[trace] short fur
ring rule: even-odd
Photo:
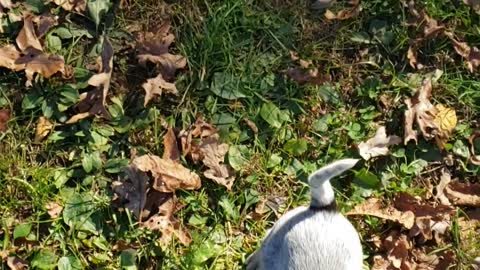
[[[312,200],[309,207],[298,207],[288,212],[279,219],[268,233],[260,249],[251,255],[247,261],[247,270],[362,270],[363,258],[361,245],[357,231],[348,220],[335,209],[335,199],[329,180],[354,166],[358,160],[352,159],[343,159],[335,162],[318,170],[309,177]]]

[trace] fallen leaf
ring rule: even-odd
[[[248,127],[252,130],[254,134],[258,134],[259,131],[258,128],[254,122],[249,119],[245,118],[243,120]]]
[[[447,220],[433,221],[431,216],[424,216],[415,218],[415,223],[408,234],[412,237],[417,237],[417,242],[421,244],[426,242],[426,241],[434,239],[434,235],[437,243],[441,244],[441,236],[445,234],[451,225],[449,219]]]
[[[20,56],[20,52],[15,48],[15,46],[10,44],[2,47],[0,47],[0,67],[4,67],[14,71],[18,71],[24,69],[23,65],[19,65],[15,63]]]
[[[453,43],[455,51],[467,61],[467,65],[470,72],[473,72],[480,64],[480,50],[476,47],[471,47],[465,42],[460,42],[455,39],[451,36],[451,40]]]
[[[42,45],[41,44],[35,32],[34,26],[33,23],[33,16],[27,16],[24,20],[24,24],[16,39],[16,43],[20,51],[24,51],[28,48],[33,48],[39,51],[43,51]]]
[[[176,87],[174,83],[170,83],[164,80],[164,79],[161,73],[156,76],[158,77],[148,79],[145,83],[142,84],[142,87],[145,91],[144,106],[146,106],[149,102],[155,95],[160,96],[161,96],[163,92],[169,93],[172,94],[177,94],[178,92]]]
[[[361,142],[358,146],[360,156],[366,160],[368,160],[373,157],[382,156],[386,156],[389,152],[388,146],[395,145],[401,143],[402,139],[396,135],[388,136],[388,138],[386,134],[386,130],[384,126],[380,126],[377,130],[375,136],[365,142]]]
[[[480,14],[480,1],[478,0],[463,0],[464,4],[468,5],[469,6],[478,14]]]
[[[447,169],[443,169],[441,174],[440,181],[436,187],[436,193],[435,198],[440,201],[441,204],[446,205],[451,205],[450,201],[449,200],[445,194],[444,191],[447,186],[451,181],[451,177],[450,173]]]
[[[437,22],[436,20],[432,18],[427,14],[425,10],[418,11],[415,7],[415,1],[409,1],[408,4],[409,11],[413,18],[409,20],[408,24],[420,30],[422,34],[422,39],[431,38],[444,31],[445,27]]]
[[[414,140],[417,144],[417,135],[413,127],[413,121],[414,119],[421,131],[424,138],[426,139],[430,139],[434,137],[438,128],[434,120],[438,110],[431,104],[429,100],[431,96],[432,87],[430,79],[425,79],[413,97],[405,100],[405,104],[407,105],[407,109],[405,112],[405,129],[404,142],[405,146],[410,140]]]
[[[415,216],[413,212],[408,210],[403,212],[389,206],[387,207],[383,207],[380,200],[376,198],[370,198],[363,203],[358,205],[353,209],[345,215],[365,215],[374,216],[382,219],[389,220],[402,224],[405,228],[409,229],[413,227],[414,223]]]
[[[139,170],[143,172],[150,172],[154,179],[152,187],[158,191],[163,192],[173,192],[179,189],[192,190],[200,188],[201,184],[200,177],[183,166],[170,159],[162,159],[157,156],[151,155],[146,155],[137,157],[132,161],[132,165]]]
[[[7,129],[7,124],[10,118],[10,110],[8,109],[0,109],[0,133],[5,132]]]
[[[446,195],[450,200],[453,205],[464,206],[476,207],[480,207],[480,183],[462,183],[455,181],[456,182],[451,182],[446,186],[444,191]]]
[[[162,247],[167,247],[171,243],[173,235],[177,237],[181,243],[187,246],[191,243],[192,239],[190,234],[173,215],[176,208],[176,199],[174,195],[168,200],[159,207],[159,212],[151,217],[149,219],[142,223],[142,226],[155,231],[159,231],[163,234],[159,240]]]
[[[336,14],[328,9],[325,11],[325,15],[326,19],[331,20],[346,20],[358,16],[361,10],[360,1],[349,1],[349,2],[352,7],[340,11]]]
[[[100,58],[99,56],[100,64],[99,73],[92,76],[88,81],[89,85],[96,87],[96,89],[80,94],[80,101],[77,105],[77,107],[80,112],[69,119],[66,123],[69,124],[75,123],[82,119],[96,115],[100,115],[108,119],[111,117],[105,107],[106,105],[106,100],[109,89],[113,67],[113,48],[109,40],[105,36],[103,44],[103,48]]]
[[[417,47],[413,45],[410,45],[407,52],[407,58],[409,61],[410,66],[413,68],[417,68]]]
[[[434,122],[438,130],[435,135],[435,139],[440,149],[443,149],[445,144],[446,144],[457,124],[457,119],[456,114],[454,109],[448,108],[440,104],[436,104],[435,108],[437,112],[435,115]]]
[[[327,74],[319,72],[318,68],[313,66],[313,62],[305,60],[299,58],[297,52],[290,51],[290,55],[292,60],[298,63],[298,67],[288,68],[285,73],[289,78],[295,81],[300,84],[309,84],[320,85],[326,82],[331,81],[331,77]]]
[[[233,169],[225,164],[224,163],[225,156],[228,152],[229,146],[224,143],[219,143],[219,136],[215,134],[203,140],[199,148],[201,153],[203,157],[202,161],[208,168],[204,173],[205,177],[206,177],[221,185],[225,186],[229,190],[231,190],[235,177]]]
[[[450,268],[455,262],[455,254],[449,250],[437,252],[433,253],[434,252],[428,252],[424,250],[416,249],[412,250],[412,254],[415,259],[417,269],[428,270],[435,270],[452,269]]]
[[[40,143],[50,132],[53,128],[53,124],[45,117],[41,116],[38,121],[36,128],[35,133],[34,143]]]
[[[469,138],[470,150],[470,161],[471,163],[476,165],[480,165],[480,155],[476,155],[475,150],[475,143],[476,139],[480,137],[480,130],[476,130]]]
[[[55,202],[48,202],[45,207],[46,207],[48,213],[51,218],[54,219],[58,218],[62,212],[63,208],[64,207]]]
[[[137,39],[137,58],[141,64],[145,64],[148,61],[154,63],[159,64],[161,68],[161,72],[160,72],[165,80],[172,80],[177,69],[181,69],[185,67],[187,63],[185,57],[178,55],[171,54],[168,52],[170,45],[174,42],[175,38],[174,34],[169,33],[171,28],[170,21],[166,21],[153,31],[140,34]]]
[[[50,29],[58,24],[58,16],[55,16],[50,13],[47,12],[38,16],[33,17],[32,21],[37,25],[35,33],[38,38],[42,38]]]
[[[62,56],[54,55],[49,55],[32,47],[28,47],[23,53],[22,52],[23,56],[19,57],[15,62],[15,65],[21,65],[25,71],[27,79],[27,86],[31,86],[33,78],[36,73],[41,74],[44,78],[49,78],[58,72],[63,74],[65,70],[64,60]]]
[[[120,198],[125,207],[131,211],[138,220],[141,220],[141,214],[145,206],[146,200],[147,185],[149,183],[147,175],[139,170],[134,166],[130,165],[126,170],[127,178],[122,181],[114,181],[112,184],[112,189]]]
[[[191,159],[195,162],[199,162],[202,158],[198,148],[200,143],[194,141],[195,138],[201,139],[206,138],[218,132],[212,125],[204,121],[202,116],[197,118],[194,124],[190,126],[187,130],[180,131],[179,136],[181,142],[182,150],[182,155],[186,156],[190,155]]]
[[[180,154],[175,134],[172,128],[168,128],[168,129],[163,139],[164,147],[163,159],[169,159],[173,161],[178,162],[180,161]]]
[[[8,256],[7,260],[7,264],[10,269],[13,270],[21,270],[28,269],[28,262],[24,260],[14,256]]]
[[[5,9],[10,9],[14,7],[13,2],[12,4],[11,0],[0,0],[0,16],[3,16]]]
[[[412,264],[411,259],[409,256],[409,250],[411,249],[412,245],[407,236],[396,231],[392,231],[384,240],[383,243],[383,248],[386,252],[388,261],[397,269],[413,269],[411,265]]]
[[[86,4],[87,4],[86,0],[53,0],[54,3],[60,6],[65,10],[68,11],[72,11],[82,14],[86,11]]]

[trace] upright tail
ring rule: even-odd
[[[358,159],[343,159],[334,162],[328,165],[321,168],[309,176],[309,179],[308,179],[311,191],[311,200],[310,207],[316,209],[320,209],[328,207],[331,205],[335,205],[335,201],[334,192],[329,180],[334,177],[339,175],[351,168],[358,162]]]

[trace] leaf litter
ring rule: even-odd
[[[160,72],[155,78],[148,79],[142,86],[145,91],[144,105],[146,106],[154,96],[160,96],[164,93],[177,94],[178,92],[176,86],[172,81],[174,81],[176,70],[185,68],[187,63],[186,58],[182,56],[169,53],[169,48],[176,38],[170,31],[171,27],[171,22],[167,20],[151,32],[141,32],[137,34],[137,44],[136,46],[137,58],[140,64],[144,65],[148,62],[156,64]]]
[[[389,152],[388,146],[396,145],[402,142],[401,138],[395,135],[387,136],[386,134],[386,130],[384,126],[380,126],[377,130],[375,136],[365,142],[361,142],[358,146],[360,156],[364,159],[367,160],[374,157],[383,156],[387,155]]]

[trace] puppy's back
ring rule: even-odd
[[[281,218],[274,226],[263,243],[260,256],[262,259],[259,264],[259,269],[268,270],[311,270],[324,269],[347,270],[357,270],[361,269],[362,263],[362,248],[356,231],[349,221],[343,216],[337,212],[333,211],[318,211],[303,207],[300,207],[291,211]]]

